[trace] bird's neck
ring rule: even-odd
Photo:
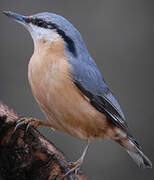
[[[60,55],[64,54],[64,43],[62,39],[60,38],[54,41],[49,41],[45,39],[41,39],[36,42],[34,46],[34,55],[36,52],[36,54],[41,56],[45,54],[48,55],[50,55],[57,54],[55,55],[62,54]]]
[[[65,54],[65,49],[63,40],[60,38],[56,41],[51,42],[49,41],[43,40],[43,39],[38,41],[35,45],[34,52],[30,60],[29,65],[29,70],[35,70],[40,69],[44,66],[48,67],[49,68],[55,64],[60,64],[64,61],[67,61],[68,58],[67,57]]]

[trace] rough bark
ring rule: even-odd
[[[69,169],[68,162],[62,152],[59,151],[52,142],[50,142],[39,133],[35,128],[31,127],[29,128],[28,132],[25,132],[25,126],[20,126],[14,133],[14,129],[16,122],[19,118],[19,117],[13,110],[9,110],[7,106],[1,103],[0,104],[0,179],[5,180],[58,180],[62,179],[73,180],[77,179],[80,180],[88,180],[80,171],[77,176],[72,173],[66,177],[63,177]]]

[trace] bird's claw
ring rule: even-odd
[[[80,170],[80,169],[82,162],[80,159],[75,162],[70,162],[69,165],[70,170],[64,175],[64,177],[71,173],[72,172],[74,172],[75,175],[77,175],[79,170]]]
[[[26,128],[26,133],[31,125],[32,126],[36,128],[39,126],[39,121],[37,119],[33,118],[20,118],[17,122],[15,128],[14,129],[14,133],[17,129],[17,128],[23,125],[27,125]]]

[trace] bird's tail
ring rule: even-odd
[[[142,168],[152,168],[152,164],[151,162],[145,154],[144,156],[144,154],[141,150],[139,145],[136,141],[132,136],[127,135],[123,132],[123,136],[125,134],[125,138],[124,136],[115,140],[114,138],[114,140],[124,147],[128,153],[132,158],[137,165]]]

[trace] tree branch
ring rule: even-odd
[[[63,180],[61,179],[70,180],[76,180],[74,179],[83,180],[88,180],[80,171],[77,176],[72,173],[63,178],[66,173],[69,169],[68,162],[62,152],[59,151],[52,142],[50,142],[41,135],[35,128],[31,127],[29,128],[28,132],[25,132],[25,126],[20,126],[14,133],[14,129],[16,122],[19,118],[19,117],[14,111],[9,109],[6,105],[0,103],[0,178],[3,180]]]

